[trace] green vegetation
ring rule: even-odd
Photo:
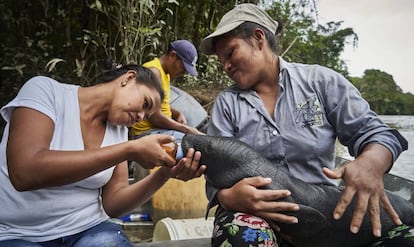
[[[0,51],[1,55],[0,68],[0,106],[8,102],[27,79],[36,75],[47,75],[66,82],[84,85],[94,84],[105,59],[110,58],[119,63],[141,63],[165,51],[169,41],[183,38],[191,40],[198,46],[202,38],[214,29],[222,15],[234,6],[235,1],[220,0],[87,0],[83,1],[57,0],[0,0],[1,22]],[[317,12],[314,0],[293,0],[263,1],[236,1],[262,3],[272,16],[283,23],[284,28],[279,37],[279,52],[286,60],[307,63],[316,63],[327,66],[349,77],[346,65],[339,57],[347,43],[356,44],[358,40],[357,34],[350,28],[343,28],[340,20],[322,24],[318,23]],[[409,93],[403,93],[393,80],[392,76],[384,72],[372,69],[365,71],[363,78],[349,78],[361,92],[378,114],[405,114],[414,115],[414,96]],[[213,57],[200,54],[198,65],[201,76],[197,79],[187,77],[175,82],[178,86],[188,90],[208,108],[218,90],[231,84],[230,80],[224,75],[217,60]]]
[[[394,81],[392,76],[379,70],[371,69],[369,70],[365,70],[364,74],[362,78],[350,78],[351,82],[358,88],[364,98],[369,102],[372,109],[378,113],[384,115],[413,115],[414,109],[414,95],[410,93],[403,93],[401,88]]]

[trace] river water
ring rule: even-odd
[[[380,115],[380,118],[386,123],[393,127],[398,129],[403,136],[407,139],[408,143],[408,150],[404,151],[399,157],[393,166],[390,172],[392,174],[400,176],[408,179],[414,181],[414,116],[408,116],[386,115]],[[337,155],[349,159],[353,159],[348,153],[346,148],[339,144],[337,147]]]

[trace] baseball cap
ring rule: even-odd
[[[257,5],[249,3],[245,3],[237,5],[231,10],[224,15],[217,26],[215,31],[206,37],[201,41],[200,48],[201,51],[208,55],[215,54],[215,49],[213,46],[213,40],[217,37],[231,31],[237,27],[244,22],[248,21],[259,24],[267,29],[275,35],[278,27],[278,23],[269,16],[267,12],[258,7]]]
[[[197,51],[195,47],[190,41],[186,40],[177,40],[170,43],[171,48],[175,51],[178,56],[182,61],[187,72],[193,76],[197,76],[198,74],[197,70],[196,69],[196,63],[198,58],[197,53]]]

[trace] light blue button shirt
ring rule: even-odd
[[[208,128],[207,135],[231,136],[247,143],[277,166],[294,176],[306,182],[318,184],[336,184],[332,180],[326,177],[322,171],[323,167],[333,168],[335,159],[335,142],[337,138],[343,145],[347,146],[351,155],[357,156],[366,144],[373,142],[382,144],[392,152],[394,161],[402,151],[407,150],[407,142],[397,131],[390,128],[380,120],[374,112],[370,110],[368,102],[363,99],[357,89],[342,75],[330,69],[317,65],[309,65],[294,63],[288,63],[279,57],[280,65],[279,83],[280,91],[276,105],[273,119],[267,112],[261,99],[254,90],[240,90],[235,85],[220,93],[216,98]],[[211,206],[216,203],[211,203],[217,190],[208,184],[207,191]]]

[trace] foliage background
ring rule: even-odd
[[[340,20],[324,24],[318,23],[317,0],[238,1],[218,0],[100,0],[0,0],[1,19],[0,24],[0,106],[4,105],[15,96],[18,90],[25,81],[35,75],[48,75],[64,82],[78,84],[85,86],[94,84],[101,70],[102,63],[109,58],[118,63],[141,63],[164,52],[169,42],[176,39],[189,39],[198,47],[201,39],[212,31],[217,24],[221,16],[237,3],[252,2],[266,8],[273,18],[283,22],[284,29],[278,38],[278,51],[286,60],[305,63],[315,63],[327,66],[347,76],[361,92],[378,114],[403,114],[414,115],[414,96],[410,93],[404,93],[388,73],[374,69],[366,70],[363,78],[350,78],[345,63],[340,57],[345,45],[350,43],[357,45],[358,37],[352,28],[343,27]],[[232,83],[222,71],[218,62],[214,56],[206,56],[200,53],[198,62],[199,78],[185,77],[172,83],[192,93],[208,110],[217,92]]]

